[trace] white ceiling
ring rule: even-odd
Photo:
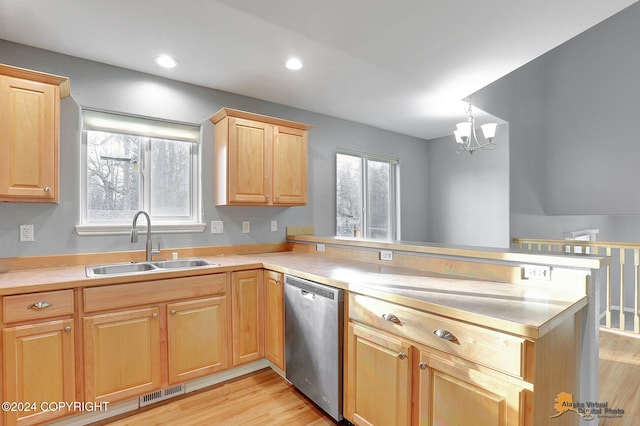
[[[457,121],[464,119],[464,108],[460,100],[637,1],[633,0],[394,0],[0,0],[0,38],[61,53],[309,110],[427,139],[449,134]],[[159,69],[152,61],[158,54],[170,54],[179,62],[174,70]],[[290,56],[298,56],[304,63],[302,70],[295,72],[285,69],[284,62]]]

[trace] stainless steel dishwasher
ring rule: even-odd
[[[296,387],[338,422],[342,419],[342,360],[343,338],[343,290],[288,275],[285,275],[285,348],[286,378]]]

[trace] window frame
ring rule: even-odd
[[[389,221],[391,228],[391,236],[389,241],[398,240],[401,225],[400,220],[400,163],[399,158],[392,157],[338,148],[336,152],[336,191],[337,189],[337,161],[338,155],[346,155],[359,158],[362,165],[362,176],[361,178],[363,211],[361,221],[363,225],[360,231],[360,238],[371,239],[367,232],[369,228],[368,217],[369,201],[370,195],[368,189],[368,171],[367,162],[371,161],[388,163],[391,166],[389,178],[390,198],[390,208],[391,208]],[[335,233],[338,237],[337,204],[336,199],[335,228]]]
[[[80,222],[75,227],[77,234],[83,236],[106,235],[124,235],[130,233],[133,216],[127,221],[89,221],[87,217],[87,157],[88,153],[87,140],[87,130],[94,130],[112,133],[121,133],[140,136],[147,139],[140,149],[140,163],[149,164],[150,152],[150,139],[162,139],[192,142],[191,152],[190,201],[191,217],[186,220],[179,220],[175,218],[157,217],[151,217],[153,231],[161,233],[190,233],[203,232],[205,228],[202,209],[202,127],[198,124],[178,122],[134,115],[93,109],[83,108],[81,112],[82,130],[81,140],[80,217]],[[154,124],[163,129],[159,133],[149,132],[145,130],[136,130],[136,126],[144,123]],[[150,203],[150,191],[141,190],[142,210],[149,211]],[[151,168],[147,167],[140,172],[141,186],[150,185],[150,178]],[[118,122],[114,125],[101,123],[110,117],[121,123],[125,128],[118,128]],[[140,223],[140,229],[144,232],[146,228],[146,223]],[[125,129],[128,125],[134,130]],[[181,133],[185,128],[188,133]]]

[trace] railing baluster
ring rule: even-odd
[[[625,314],[624,309],[625,305],[624,280],[625,273],[624,269],[625,263],[625,251],[624,247],[619,249],[620,255],[620,303],[619,322],[620,320],[619,326],[620,330],[625,330]]]
[[[606,265],[606,301],[605,324],[607,328],[611,328],[611,268],[610,263]],[[607,245],[606,250],[606,256],[611,257],[612,253],[611,247]]]
[[[634,251],[634,270],[635,274],[634,289],[635,294],[634,295],[634,333],[640,333],[640,311],[639,313],[640,305],[640,284],[639,279],[640,257],[640,249],[636,248]]]

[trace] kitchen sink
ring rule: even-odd
[[[187,259],[165,260],[146,262],[132,262],[102,265],[88,266],[85,268],[87,277],[98,277],[122,275],[133,275],[172,270],[183,269],[189,269],[210,266],[214,266],[219,265],[214,262],[199,258],[189,258]]]
[[[162,269],[178,269],[217,265],[216,263],[203,259],[198,258],[196,259],[182,259],[174,260],[158,261],[152,263]]]

